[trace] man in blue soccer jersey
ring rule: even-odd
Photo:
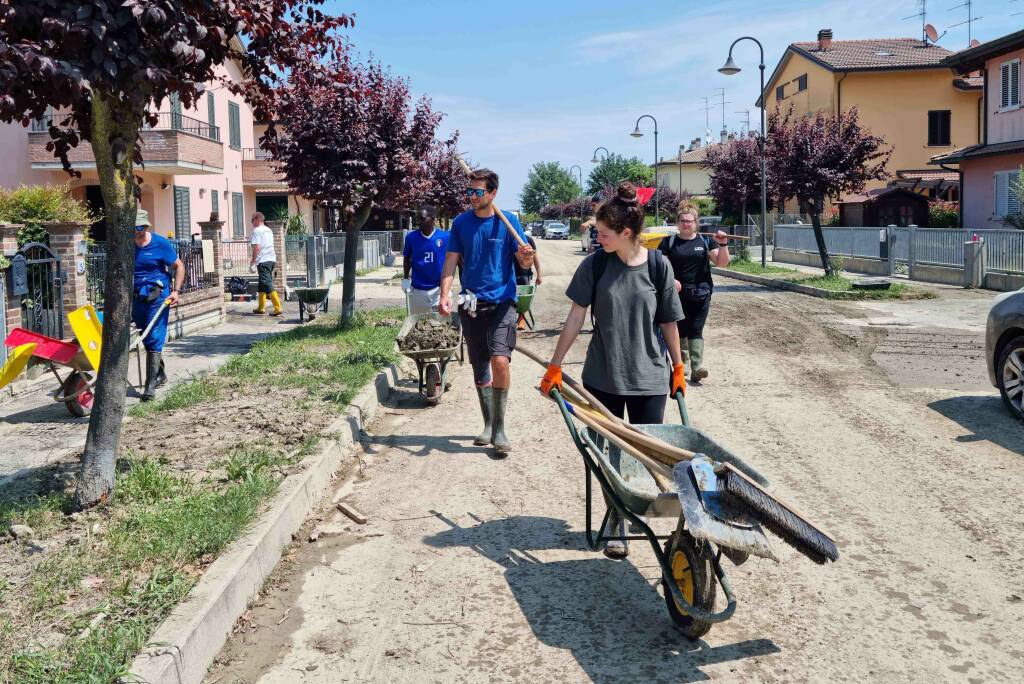
[[[415,314],[436,311],[439,303],[440,282],[450,233],[435,227],[436,210],[433,206],[427,205],[417,211],[419,231],[410,232],[406,237],[403,252],[403,268],[404,276],[402,287],[409,297],[409,314]]]
[[[512,447],[504,432],[504,421],[510,381],[510,359],[516,343],[516,283],[514,263],[528,269],[533,265],[534,251],[528,246],[521,246],[496,213],[493,202],[498,186],[498,175],[487,169],[479,169],[471,173],[469,187],[466,192],[472,209],[459,215],[453,222],[441,281],[439,310],[442,315],[450,314],[453,307],[450,293],[456,268],[461,258],[463,265],[461,276],[463,306],[459,312],[485,425],[483,431],[473,442],[478,445],[492,444],[495,458],[505,458]],[[525,243],[525,236],[516,215],[504,212],[505,218]]]

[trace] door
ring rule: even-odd
[[[85,187],[85,199],[89,210],[95,216],[103,216],[105,206],[102,194],[101,187],[97,185],[90,185]],[[101,219],[92,224],[89,230],[89,236],[95,242],[101,243],[106,242],[106,224],[105,220]]]

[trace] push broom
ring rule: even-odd
[[[750,476],[731,463],[718,461],[713,468],[717,488],[738,508],[771,531],[796,550],[819,564],[838,559],[838,552],[833,537],[812,523],[793,505],[770,493]],[[615,416],[584,388],[563,371],[563,381],[570,390],[564,400],[573,407],[570,413],[646,466],[661,488],[665,488],[665,470],[670,467],[673,478],[687,477],[688,461],[698,455],[674,446],[645,433],[629,423]],[[546,363],[531,351],[517,345],[518,351],[545,368]]]

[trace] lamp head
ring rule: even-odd
[[[726,62],[722,67],[717,70],[724,75],[734,75],[740,72],[741,70],[735,63],[731,55],[729,55]]]
[[[592,164],[598,164],[600,161],[595,154],[591,161]]]
[[[636,125],[634,130],[630,135],[635,138],[639,138],[643,136],[643,134],[639,129],[638,125]]]

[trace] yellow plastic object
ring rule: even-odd
[[[99,368],[102,344],[102,325],[96,312],[92,305],[86,305],[68,314],[68,319],[77,340],[87,359],[94,370]]]
[[[646,248],[651,249],[657,249],[663,238],[664,238],[672,233],[666,232],[641,232],[641,240]]]
[[[27,365],[37,347],[37,343],[28,343],[15,347],[10,353],[6,362],[0,372],[0,388],[5,387],[21,374]]]

